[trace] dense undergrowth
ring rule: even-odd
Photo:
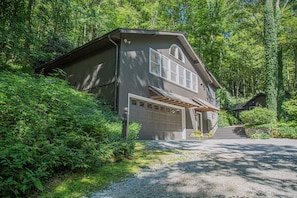
[[[287,115],[285,119],[277,121],[275,112],[271,111],[266,108],[257,107],[252,110],[240,112],[240,117],[242,121],[245,125],[245,129],[248,135],[252,138],[257,139],[262,138],[264,139],[272,137],[275,138],[284,138],[297,139],[297,124],[296,111],[291,109],[296,109],[296,99],[291,99],[284,103],[283,108]]]
[[[121,123],[120,119],[112,114],[108,107],[101,101],[95,100],[92,95],[74,90],[64,81],[53,77],[33,76],[22,73],[0,72],[0,79],[0,189],[0,197],[22,197],[34,190],[43,191],[43,184],[55,174],[65,171],[74,171],[89,170],[107,163],[115,161],[119,161],[131,155],[134,149],[135,140],[140,127],[138,124],[134,123],[129,126],[129,140],[125,141],[121,136]]]

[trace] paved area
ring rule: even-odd
[[[159,149],[172,150],[173,154],[161,160],[157,163],[149,167],[144,167],[141,173],[132,178],[128,178],[118,183],[112,184],[107,190],[95,193],[91,197],[118,197],[189,197],[277,197],[297,197],[297,140],[281,139],[255,140],[250,139],[230,140],[223,140],[185,141],[152,141],[148,142],[147,149]]]
[[[231,126],[218,128],[216,132],[212,138],[215,139],[239,139],[248,138],[245,133],[245,129],[244,129],[243,125],[234,125],[236,126]]]

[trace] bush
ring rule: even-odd
[[[266,108],[258,107],[248,111],[244,111],[240,113],[240,117],[242,121],[244,124],[255,125],[270,124],[275,122],[276,120],[276,113]]]
[[[119,118],[113,115],[105,108],[103,113],[97,101],[91,95],[71,89],[65,81],[52,77],[47,77],[39,76],[35,78],[27,74],[15,74],[8,72],[0,72],[0,79],[0,189],[0,197],[23,197],[33,189],[43,190],[42,182],[49,178],[54,174],[61,171],[70,171],[86,170],[110,161],[117,161],[130,155],[133,151],[136,135],[141,127],[137,124],[133,124],[129,127],[131,136],[127,142],[121,138],[121,122]]]
[[[269,139],[270,137],[270,135],[268,134],[263,133],[265,134],[263,134],[255,133],[251,135],[251,138],[254,139]]]
[[[219,112],[219,122],[218,126],[221,127],[230,126],[238,123],[238,119],[231,114],[226,111],[222,110],[220,111]]]
[[[276,138],[286,138],[297,139],[297,127],[293,127],[284,126],[280,127],[279,128],[279,129],[273,132],[273,137]]]
[[[285,111],[289,120],[294,121],[297,123],[297,98],[292,98],[294,99],[291,99],[283,103],[282,107]]]

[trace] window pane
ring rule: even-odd
[[[213,89],[211,89],[213,88],[208,85],[208,95],[213,99],[215,99],[215,93]]]
[[[160,54],[157,52],[151,49],[150,52],[151,52],[150,55],[150,72],[159,76],[160,74]]]
[[[177,64],[175,62],[171,61],[170,60],[171,65],[170,70],[171,68],[171,81],[175,82],[176,84],[177,80]]]
[[[159,54],[156,52],[152,50],[151,51],[151,61],[155,63],[158,63],[159,61]]]
[[[152,62],[151,63],[150,72],[155,74],[158,75],[159,75],[159,65]]]
[[[169,59],[163,56],[162,55],[161,64],[161,76],[164,78],[169,79],[169,65],[168,65],[169,63]]]
[[[175,56],[175,54],[177,46],[176,45],[172,45],[174,46],[171,46],[170,50],[170,54],[174,56]]]
[[[178,49],[178,59],[182,61],[183,63],[184,59],[183,54],[181,50],[182,49]]]
[[[198,90],[198,82],[197,77],[193,72],[192,75],[192,80],[193,88],[192,89],[197,92]]]
[[[183,86],[184,86],[184,71],[185,69],[181,66],[179,64],[179,84]]]
[[[186,87],[190,89],[192,88],[191,83],[192,85],[191,78],[191,72],[187,70],[186,71]]]

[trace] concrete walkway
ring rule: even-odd
[[[246,134],[245,133],[245,129],[244,131],[243,125],[234,125],[236,126],[231,126],[218,128],[215,134],[214,133],[213,139],[240,139],[247,138]]]
[[[91,197],[130,197],[226,197],[297,197],[297,140],[277,139],[260,140],[246,139],[220,140],[210,139],[212,140],[196,141],[148,141],[147,149],[157,149],[172,150],[172,154],[163,159],[158,163],[148,167],[145,167],[141,173],[132,178],[128,178],[118,183],[112,184],[107,190],[95,193]]]

